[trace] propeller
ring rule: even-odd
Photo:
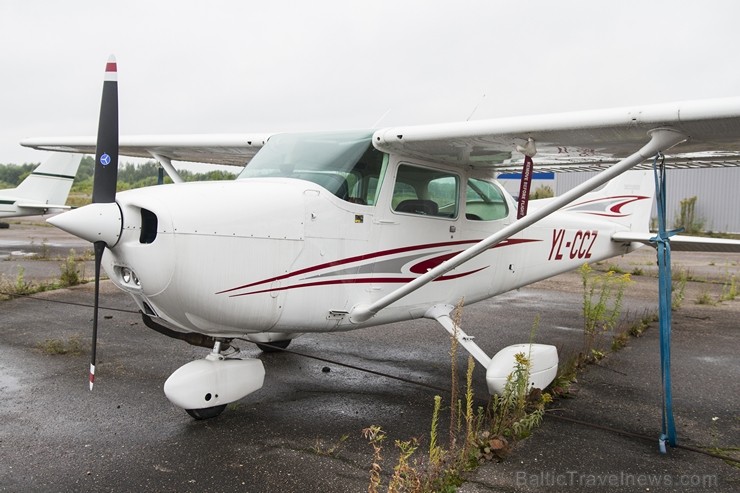
[[[90,389],[93,388],[95,371],[99,302],[100,271],[103,254],[106,248],[113,248],[118,242],[122,233],[123,222],[121,209],[115,201],[118,170],[119,139],[118,132],[118,111],[117,68],[116,59],[112,55],[107,62],[103,87],[97,139],[93,184],[92,203],[49,218],[47,222],[78,237],[92,242],[94,246],[95,285],[91,359],[89,379]]]
[[[115,199],[117,180],[119,151],[117,65],[115,58],[112,54],[106,64],[105,76],[102,93],[96,148],[95,164],[93,180],[92,204],[115,203]],[[104,239],[94,241],[94,268],[95,272],[94,291],[94,306],[89,379],[90,390],[93,389],[95,374],[99,303],[100,273],[102,258],[105,248],[111,245]]]

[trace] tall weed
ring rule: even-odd
[[[457,356],[458,340],[452,335],[450,355],[452,360],[451,383],[451,394],[455,399],[450,404],[449,434],[447,448],[440,441],[439,425],[442,411],[442,396],[435,396],[430,427],[428,454],[418,457],[420,445],[418,439],[394,442],[398,455],[385,491],[418,493],[446,491],[453,492],[463,482],[464,474],[487,461],[501,461],[508,455],[516,442],[526,437],[541,423],[545,406],[551,400],[550,395],[529,387],[530,357],[523,353],[517,354],[514,368],[508,378],[502,395],[494,395],[490,400],[486,410],[482,405],[476,409],[472,382],[475,363],[472,357],[468,357],[465,383],[464,402],[458,398]],[[377,493],[382,489],[382,454],[386,433],[378,426],[370,426],[362,432],[373,448],[373,453],[368,492]],[[459,304],[454,317],[455,325],[459,326],[461,306]]]

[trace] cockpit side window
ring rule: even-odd
[[[488,221],[501,219],[508,216],[508,208],[507,203],[500,189],[494,184],[490,182],[475,178],[469,178],[467,183],[466,192],[466,206],[465,215],[468,220]]]
[[[348,184],[348,195],[346,199],[350,202],[366,205],[375,205],[379,192],[381,179],[381,175],[387,165],[388,155],[379,151],[370,145],[366,151],[351,170],[347,173],[346,177]]]
[[[458,213],[459,179],[457,175],[443,171],[403,164],[398,168],[392,201],[392,208],[395,212],[448,218],[456,218]]]

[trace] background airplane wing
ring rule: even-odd
[[[673,128],[689,136],[688,140],[674,148],[676,153],[666,154],[667,167],[740,166],[740,98],[729,98],[613,109],[483,120],[446,124],[386,128],[377,131],[372,138],[376,147],[387,152],[391,151],[413,157],[463,166],[486,167],[501,171],[521,171],[524,155],[516,146],[525,146],[529,138],[535,139],[537,152],[534,161],[536,171],[590,171],[602,169],[633,153],[648,141],[648,130],[663,127]]]
[[[202,135],[165,135],[121,136],[119,142],[119,155],[153,159],[153,153],[177,161],[181,161],[244,166],[266,142],[271,134],[224,134]],[[33,138],[22,140],[21,145],[41,150],[95,154],[96,139],[93,135],[88,137],[67,137]]]

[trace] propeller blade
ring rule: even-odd
[[[97,335],[98,325],[100,275],[101,263],[106,243],[102,241],[98,241],[94,243],[94,266],[95,272],[94,295],[94,303],[93,324],[91,350],[91,358],[89,378],[89,387],[92,392],[94,383],[96,358]]]
[[[119,140],[118,129],[118,107],[117,66],[115,57],[111,56],[107,62],[102,94],[97,139],[92,199],[92,203],[111,203],[115,202],[118,168]],[[94,290],[94,306],[89,383],[90,390],[93,389],[95,374],[99,303],[100,271],[103,253],[108,245],[106,241],[94,241],[94,252],[95,281]]]
[[[112,54],[106,65],[105,77],[102,94],[97,138],[94,177],[92,199],[93,203],[115,202],[115,198],[118,169],[119,140],[118,129],[118,105],[117,66],[115,58]]]

